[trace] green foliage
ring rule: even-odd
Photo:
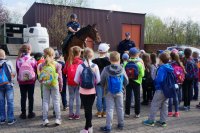
[[[177,19],[167,18],[169,19],[162,20],[158,17],[153,15],[148,15],[147,17],[146,15],[145,30],[145,42],[146,44],[157,43],[168,43],[179,44],[196,45],[200,44],[200,24],[197,23],[191,20],[187,20],[186,22],[182,21],[178,21]]]
[[[87,7],[88,5],[88,1],[86,0],[40,0],[40,2],[49,4],[62,5],[68,6],[83,7]]]

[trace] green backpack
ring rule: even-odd
[[[56,73],[56,62],[54,62],[54,64],[49,65],[45,65],[43,66],[41,71],[39,75],[39,81],[43,82],[41,83],[48,87],[54,87],[58,86],[58,73]]]

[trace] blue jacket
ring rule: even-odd
[[[157,90],[161,90],[161,85],[165,78],[167,72],[171,72],[174,71],[171,65],[169,64],[163,64],[157,69],[157,73],[154,81],[155,85],[155,89]]]
[[[131,49],[129,48],[135,47],[135,42],[131,40],[126,40],[126,39],[122,41],[121,41],[118,46],[118,52],[120,53],[121,57],[122,55],[125,51],[129,51]]]
[[[67,27],[69,28],[70,26],[73,30],[77,31],[78,28],[80,28],[80,24],[78,22],[74,21],[71,21],[67,23]],[[68,34],[74,34],[70,31],[68,31]]]

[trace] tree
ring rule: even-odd
[[[84,7],[88,7],[88,1],[86,0],[40,0],[40,2],[49,4],[62,5],[69,6]]]
[[[2,1],[0,1],[0,26],[2,24],[10,21],[9,15],[9,11],[3,6]]]

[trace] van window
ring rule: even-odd
[[[33,33],[34,32],[34,28],[30,28],[29,31],[29,33]]]

